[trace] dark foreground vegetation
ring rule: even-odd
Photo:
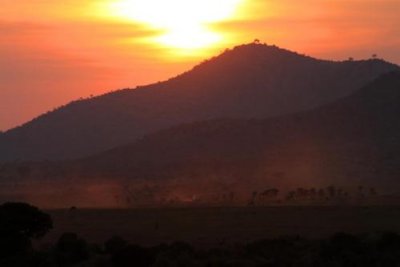
[[[200,248],[184,242],[171,242],[149,247],[140,246],[116,236],[110,238],[102,244],[91,244],[74,233],[64,233],[51,245],[36,247],[32,245],[32,240],[42,238],[53,226],[51,217],[33,206],[22,203],[7,203],[0,206],[0,265],[9,267],[18,266],[26,267],[78,266],[118,267],[129,266],[329,266],[400,266],[400,234],[389,232],[374,233],[359,235],[337,233],[328,238],[308,239],[297,236],[258,240],[246,244],[224,245],[216,247]]]

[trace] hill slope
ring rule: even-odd
[[[215,196],[222,196],[234,191],[237,200],[245,203],[252,191],[275,187],[284,190],[300,187],[316,188],[325,187],[332,184],[339,187],[375,187],[381,192],[399,192],[400,156],[400,71],[384,75],[350,96],[338,100],[334,103],[308,111],[267,119],[212,120],[181,125],[149,135],[129,145],[122,146],[96,155],[78,160],[53,162],[0,164],[0,198],[30,201],[44,206],[53,205],[57,207],[75,204],[91,206],[101,206],[149,203],[162,203],[166,200],[194,201],[192,196],[198,196],[210,203],[215,202]]]
[[[400,72],[393,72],[382,76],[361,90],[332,104],[309,111],[274,119],[258,120],[222,120],[201,122],[179,126],[148,136],[129,146],[125,146],[79,161],[82,173],[89,177],[101,176],[135,178],[162,178],[216,176],[238,179],[247,178],[262,179],[270,184],[289,185],[310,185],[336,183],[346,184],[369,183],[399,188],[398,179],[400,172]]]
[[[85,156],[131,142],[149,133],[180,124],[203,120],[223,118],[245,119],[270,117],[304,110],[323,105],[351,93],[380,75],[400,67],[379,60],[336,62],[318,60],[275,47],[256,44],[250,44],[237,47],[199,65],[192,70],[168,81],[138,88],[134,90],[125,90],[82,101],[78,101],[39,117],[21,127],[13,129],[0,136],[0,160],[4,161],[17,159],[28,160],[61,159]]]

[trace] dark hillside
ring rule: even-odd
[[[184,123],[217,119],[261,119],[300,111],[323,105],[350,94],[382,74],[400,67],[380,60],[353,61],[337,62],[318,60],[272,46],[257,44],[250,44],[236,47],[195,67],[190,71],[164,82],[132,89],[123,90],[90,99],[73,102],[52,112],[45,114],[22,126],[11,130],[0,136],[0,161],[24,160],[61,159],[82,157],[131,142],[147,134]]]
[[[244,175],[248,177],[268,179],[279,173],[279,183],[300,185],[306,183],[312,184],[337,183],[366,183],[391,185],[398,185],[397,180],[400,173],[400,106],[400,72],[385,74],[355,94],[329,105],[309,111],[268,120],[225,120],[209,121],[183,125],[148,136],[134,144],[115,149],[84,160],[84,166],[92,172],[112,175],[118,173],[126,177],[139,178],[142,174],[154,178],[168,176],[164,170],[172,170],[170,178],[187,171],[194,173],[220,174],[238,176]]]
[[[269,119],[224,119],[184,124],[146,136],[135,142],[90,157],[68,161],[29,163],[12,163],[0,165],[1,197],[24,199],[57,207],[71,203],[90,206],[135,205],[177,203],[225,203],[244,205],[249,199],[252,192],[278,187],[282,192],[298,188],[325,188],[332,185],[344,192],[345,188],[356,188],[356,200],[360,197],[362,188],[374,188],[383,193],[400,193],[399,179],[400,170],[400,72],[392,72],[382,76],[351,95],[319,108]],[[398,194],[384,200],[398,204]]]

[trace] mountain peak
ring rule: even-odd
[[[314,58],[307,56],[299,54],[295,52],[289,50],[283,49],[275,45],[270,45],[258,43],[250,43],[236,46],[232,48],[227,48],[219,55],[206,60],[201,63],[194,68],[195,69],[206,67],[210,65],[218,65],[219,67],[229,65],[232,67],[238,64],[242,64],[243,66],[252,65],[256,66],[277,63],[281,63],[291,61],[317,61]]]
[[[274,55],[287,56],[294,56],[308,58],[312,58],[307,56],[299,54],[299,53],[285,49],[279,47],[275,45],[271,45],[260,43],[248,43],[250,44],[245,44],[236,46],[231,49],[227,49],[226,52],[239,55],[258,56],[270,56]]]

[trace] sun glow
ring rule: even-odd
[[[110,3],[109,10],[113,15],[139,23],[151,29],[159,32],[159,34],[152,37],[149,41],[163,46],[177,49],[183,51],[203,49],[214,45],[223,41],[226,37],[224,34],[213,29],[213,24],[225,21],[235,16],[239,5],[243,0],[121,0]]]

